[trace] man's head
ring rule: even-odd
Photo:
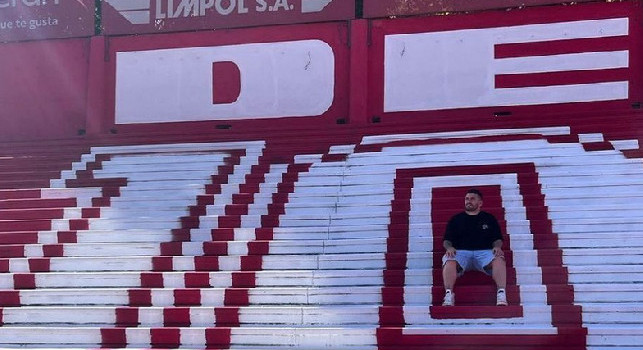
[[[481,192],[474,188],[468,190],[465,196],[465,210],[467,214],[471,215],[475,215],[479,213],[481,209],[483,202],[483,196]]]

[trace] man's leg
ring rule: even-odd
[[[449,260],[444,263],[443,270],[443,276],[444,286],[445,290],[452,290],[456,281],[457,277],[457,262],[454,260]]]
[[[506,263],[504,258],[500,257],[495,257],[491,264],[492,270],[492,276],[497,286],[497,300],[496,305],[503,306],[508,305],[506,295]]]
[[[506,289],[506,264],[505,259],[500,257],[495,257],[491,264],[492,270],[492,277],[496,284],[498,289]]]
[[[455,297],[453,292],[453,288],[457,278],[458,269],[459,267],[457,261],[453,260],[446,260],[443,265],[443,278],[445,291],[445,295],[442,306],[453,306],[455,303]]]

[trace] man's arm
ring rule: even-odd
[[[448,221],[445,231],[443,241],[443,248],[444,246],[446,252],[445,255],[450,258],[454,258],[456,254],[456,250],[452,242],[454,227],[453,229],[454,224],[454,220],[455,216]]]

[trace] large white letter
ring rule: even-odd
[[[598,38],[628,34],[628,18],[504,27],[498,28],[464,30],[411,34],[388,35],[385,39],[385,87],[384,112],[433,110],[480,107],[600,101],[628,98],[628,81],[609,81],[589,84],[555,83],[530,86],[531,80],[525,77],[523,86],[504,88],[495,87],[496,77],[511,74],[513,78],[521,79],[519,75],[583,70],[600,75],[600,70],[629,67],[629,51],[591,52],[582,52],[582,48],[571,54],[546,56],[495,58],[495,47],[504,44],[531,43],[580,38]]]
[[[245,119],[310,116],[318,116],[330,109],[334,96],[334,55],[330,46],[321,40],[303,40],[299,41],[240,45],[216,47],[201,47],[117,53],[116,92],[116,123],[120,124],[228,119]],[[231,61],[239,68],[241,89],[238,99],[232,104],[213,104],[213,62]]]

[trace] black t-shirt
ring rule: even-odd
[[[469,215],[465,212],[457,214],[451,218],[447,225],[444,237],[444,240],[449,240],[456,249],[471,250],[485,250],[493,248],[493,242],[502,238],[499,224],[493,215],[482,211],[475,215]]]

